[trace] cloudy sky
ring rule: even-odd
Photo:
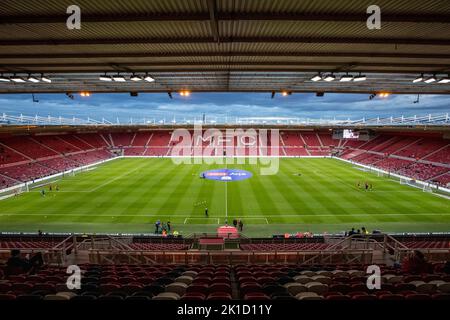
[[[168,94],[141,94],[137,97],[132,97],[127,94],[94,94],[90,97],[85,98],[75,95],[75,99],[71,100],[63,94],[38,94],[34,97],[40,102],[33,102],[31,94],[17,95],[0,95],[0,112],[10,115],[47,116],[56,116],[85,118],[89,117],[100,120],[104,118],[114,122],[119,118],[120,122],[143,118],[169,121],[175,118],[178,121],[202,118],[203,113],[210,119],[234,121],[235,117],[268,117],[346,119],[355,119],[376,117],[424,115],[429,114],[437,114],[450,112],[450,96],[444,95],[421,95],[419,103],[412,103],[417,99],[417,95],[393,95],[385,99],[377,98],[369,100],[368,95],[342,94],[327,94],[323,97],[317,97],[313,94],[293,94],[287,97],[282,97],[278,95],[272,100],[269,93],[194,93],[187,97],[182,97],[175,93],[173,99],[169,99]]]

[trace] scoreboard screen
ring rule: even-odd
[[[354,131],[349,129],[344,129],[343,132],[343,138],[346,139],[358,139],[359,137],[359,132]]]

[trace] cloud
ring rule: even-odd
[[[269,93],[195,93],[187,98],[182,98],[176,95],[171,99],[165,94],[141,94],[137,97],[131,97],[127,94],[94,94],[89,98],[83,98],[76,96],[75,100],[71,100],[62,94],[43,94],[35,95],[40,103],[34,103],[29,95],[0,95],[0,112],[15,115],[22,114],[26,115],[55,116],[85,118],[89,117],[100,120],[105,118],[112,122],[118,119],[122,122],[143,118],[159,120],[164,119],[189,119],[200,118],[204,113],[209,119],[218,118],[232,120],[236,117],[275,117],[344,119],[348,118],[353,119],[394,116],[392,117],[446,113],[450,113],[450,96],[444,95],[424,95],[420,97],[420,103],[412,103],[417,99],[417,95],[393,95],[386,99],[376,98],[372,100],[368,100],[368,95],[354,94],[327,94],[323,97],[317,97],[313,94],[296,94],[286,97],[276,96],[272,100]]]

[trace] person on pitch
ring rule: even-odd
[[[205,209],[205,216],[208,217],[209,217],[208,210],[207,206]]]
[[[239,223],[239,229],[241,233],[243,230],[243,224],[242,220],[239,220],[238,225]]]

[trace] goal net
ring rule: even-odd
[[[432,187],[428,185],[424,185],[422,190],[424,191],[422,192],[431,192],[429,193],[433,192]]]
[[[411,180],[410,179],[400,178],[400,184],[405,185],[406,185],[410,184]]]
[[[11,197],[18,196],[22,193],[28,191],[28,185],[23,185],[19,186],[14,186],[0,191],[0,200],[3,200]]]

